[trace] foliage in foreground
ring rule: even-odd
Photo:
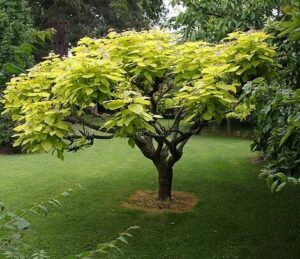
[[[15,78],[9,83],[5,95],[5,109],[19,125],[15,128],[17,140],[15,144],[30,152],[43,152],[56,151],[59,158],[63,158],[64,150],[77,150],[82,147],[92,145],[95,139],[108,139],[114,137],[127,137],[131,147],[137,146],[146,157],[152,160],[159,173],[159,199],[166,199],[171,197],[173,166],[182,156],[184,147],[192,135],[199,134],[208,122],[212,120],[219,122],[235,107],[244,82],[260,77],[272,77],[273,73],[275,50],[267,44],[269,36],[262,32],[232,33],[223,44],[213,45],[203,42],[176,44],[176,39],[172,34],[157,30],[141,32],[110,33],[107,38],[96,40],[88,38],[82,39],[77,47],[73,49],[73,56],[63,60],[53,55],[43,62],[30,69],[28,73]],[[109,116],[96,116],[90,120],[85,119],[90,113],[90,109],[98,104],[111,111]],[[170,127],[166,127],[159,122],[169,108],[174,111],[174,121]],[[244,109],[238,111],[237,117],[244,118],[250,112]],[[83,125],[80,130],[74,130],[73,124]],[[103,120],[103,127],[98,124],[99,117]],[[189,127],[181,127],[183,120]]]
[[[25,234],[31,229],[31,225],[29,221],[24,218],[28,214],[44,215],[47,216],[49,210],[48,207],[50,206],[58,208],[62,206],[61,198],[66,198],[70,196],[74,189],[67,189],[60,193],[56,196],[44,202],[34,204],[29,208],[17,213],[11,211],[7,211],[5,208],[4,203],[0,202],[0,250],[6,258],[35,258],[33,259],[42,258],[49,258],[44,250],[37,250],[33,252],[31,247],[23,239]],[[77,186],[82,189],[80,185]]]
[[[78,258],[85,259],[91,259],[95,258],[96,259],[102,256],[107,253],[109,252],[107,251],[114,249],[121,253],[122,255],[122,250],[117,246],[120,242],[125,244],[128,245],[128,240],[127,242],[128,237],[133,237],[131,233],[129,233],[133,230],[139,229],[141,227],[137,226],[132,226],[128,228],[128,229],[121,233],[119,235],[116,239],[109,242],[97,244],[96,248],[92,250],[83,252],[79,254],[75,255],[67,256],[67,259],[74,259]]]
[[[58,208],[62,207],[61,198],[69,198],[74,189],[66,189],[55,197],[43,202],[34,205],[29,208],[18,213],[11,212],[5,209],[4,203],[0,202],[0,251],[5,258],[22,259],[32,258],[33,259],[40,259],[51,258],[45,250],[41,250],[31,247],[28,243],[24,241],[24,237],[28,231],[32,231],[31,223],[25,218],[27,214],[33,214],[43,216],[47,216],[49,212],[49,206]],[[118,235],[120,236],[109,242],[97,244],[96,248],[92,250],[83,252],[79,254],[67,256],[68,259],[85,258],[83,259],[92,258],[96,258],[108,252],[108,250],[115,249],[122,253],[121,249],[116,245],[120,242],[128,244],[127,238],[132,236],[131,231],[140,228],[137,226],[132,226]],[[81,189],[84,189],[80,185],[75,185]]]

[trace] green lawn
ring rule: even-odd
[[[0,156],[0,198],[13,210],[27,208],[31,203],[43,201],[78,182],[87,189],[83,192],[78,191],[65,201],[62,209],[52,209],[47,218],[36,216],[30,217],[35,231],[29,235],[30,242],[37,248],[47,250],[52,258],[59,259],[69,254],[75,254],[91,248],[97,243],[111,240],[130,225],[138,225],[142,228],[134,232],[129,246],[122,246],[124,254],[112,253],[108,258],[173,258],[271,258],[284,258],[291,259],[300,257],[300,227],[299,223],[300,211],[300,190],[295,187],[286,188],[280,194],[272,195],[266,188],[265,184],[257,179],[259,167],[251,164],[249,160],[253,154],[249,150],[250,141],[230,138],[202,136],[193,138],[187,146],[183,158],[175,167],[174,190],[195,192],[198,197],[199,202],[196,208],[188,213],[155,215],[122,208],[120,203],[137,189],[155,189],[157,183],[155,170],[151,162],[142,156],[137,149],[132,149],[126,144],[126,140],[120,139],[98,142],[96,146],[73,154],[67,154],[63,162],[50,155],[34,155]]]

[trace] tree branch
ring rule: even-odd
[[[155,158],[155,149],[153,145],[151,137],[148,136],[148,139],[145,139],[139,136],[135,135],[133,138],[136,144],[143,154],[146,157],[152,160]]]
[[[182,156],[184,147],[190,138],[194,135],[195,135],[199,134],[206,124],[205,122],[201,123],[195,123],[195,124],[191,126],[190,130],[184,133],[183,133],[178,137],[169,142],[168,146],[170,147],[170,152],[172,156],[168,159],[168,162],[169,166],[173,166]]]
[[[105,136],[93,134],[91,135],[86,135],[84,134],[80,135],[71,135],[64,138],[71,141],[72,139],[73,141],[77,139],[79,139],[83,137],[87,139],[87,140],[98,139],[111,139],[115,136],[111,135],[107,135]]]
[[[74,124],[79,124],[79,123],[84,125],[91,129],[101,132],[105,133],[109,133],[114,134],[115,132],[115,130],[113,129],[106,130],[101,128],[101,126],[90,122],[83,117],[76,115],[74,115],[70,117],[65,120]]]

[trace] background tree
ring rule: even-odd
[[[186,8],[178,16],[171,19],[171,25],[177,29],[181,30],[184,39],[195,40],[200,39],[212,42],[216,42],[224,38],[227,34],[237,30],[242,31],[247,31],[251,29],[262,29],[269,18],[273,19],[271,20],[279,19],[282,15],[280,8],[283,3],[289,1],[279,0],[216,0],[171,0],[173,5],[181,4]]]
[[[183,156],[183,148],[192,136],[200,133],[207,123],[212,120],[221,121],[232,109],[236,104],[242,83],[260,77],[271,77],[275,52],[266,42],[269,36],[260,32],[231,34],[223,44],[211,45],[204,42],[188,42],[178,45],[172,34],[162,31],[110,33],[107,38],[96,40],[84,37],[72,51],[73,55],[64,60],[52,55],[45,61],[32,68],[29,72],[13,79],[5,92],[5,102],[6,112],[12,113],[12,117],[19,125],[15,128],[17,140],[15,144],[20,145],[29,152],[56,151],[59,158],[63,158],[63,150],[75,150],[92,145],[96,139],[108,139],[114,137],[126,137],[132,147],[137,146],[146,158],[151,159],[158,171],[159,189],[159,200],[170,199],[173,175],[173,166]],[[97,116],[90,114],[90,108],[98,104],[102,105],[111,111],[109,115]],[[162,119],[166,109],[170,108],[174,109],[175,119],[167,123]],[[250,112],[246,108],[238,110],[236,116],[243,118]]]
[[[103,36],[109,29],[113,29],[117,31],[121,31],[125,29],[134,29],[139,30],[149,28],[150,25],[158,22],[165,11],[164,7],[163,0],[139,0],[135,1],[131,0],[71,0],[28,0],[29,3],[33,11],[35,25],[42,29],[48,28],[58,22],[68,22],[68,41],[74,45],[83,36],[96,37]]]
[[[30,36],[30,33],[32,29],[32,21],[30,11],[25,1],[20,1],[0,0],[0,28],[1,32],[0,37],[0,68],[3,68],[4,64],[11,62],[12,57],[14,53],[15,48],[28,41]],[[6,78],[2,72],[0,75],[0,86],[3,91],[4,85]]]

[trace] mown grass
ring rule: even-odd
[[[132,150],[123,139],[117,139],[98,142],[94,147],[72,154],[67,154],[63,162],[53,156],[45,154],[33,155],[0,156],[0,200],[4,201],[10,209],[15,210],[29,207],[31,203],[43,201],[78,183],[85,187],[85,191],[76,191],[71,197],[64,201],[62,209],[52,209],[47,217],[29,216],[35,230],[28,235],[28,240],[34,247],[47,250],[51,257],[57,259],[92,248],[98,243],[108,241],[114,238],[129,226],[137,225],[142,228],[136,231],[128,246],[122,246],[123,256],[117,252],[110,253],[106,258],[257,258],[299,258],[300,254],[299,242],[300,236],[299,215],[300,217],[299,189],[295,187],[286,188],[281,193],[273,195],[267,190],[265,184],[257,179],[259,166],[251,164],[250,159],[253,155],[249,150],[250,141],[231,138],[202,136],[194,137],[186,147],[184,157],[175,167],[174,190],[194,192],[200,201],[192,212],[177,214],[170,213],[155,215],[123,208],[121,204],[128,196],[137,190],[146,189],[157,189],[156,171],[151,162],[144,158],[137,149]]]

